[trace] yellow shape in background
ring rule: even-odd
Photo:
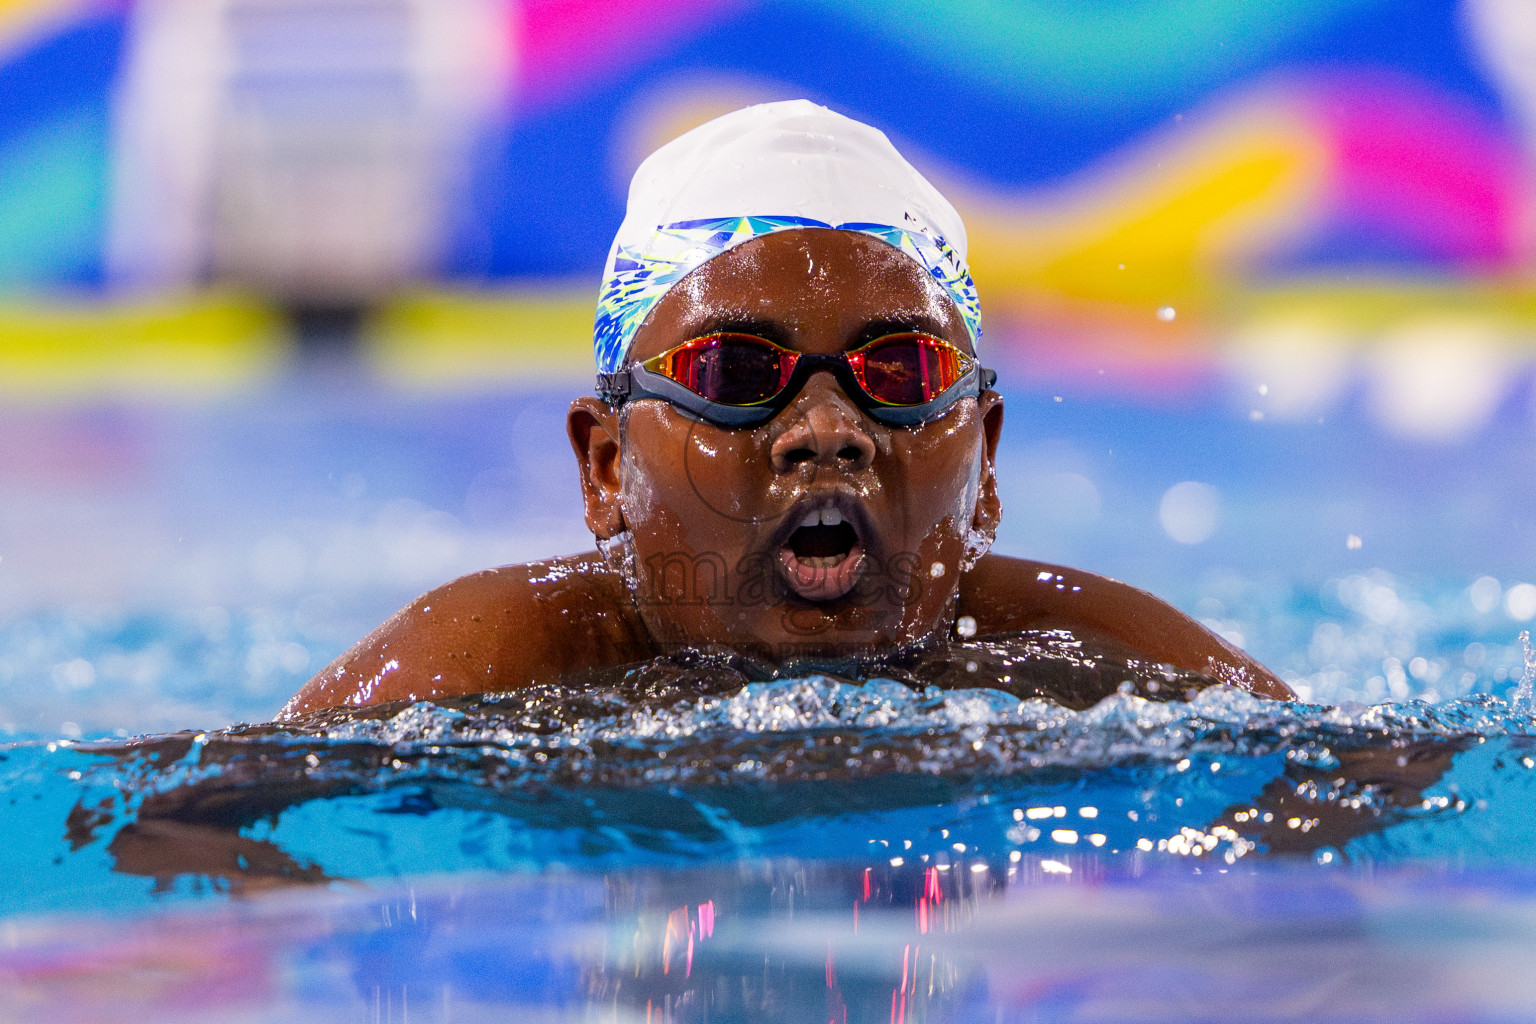
[[[216,399],[254,386],[274,373],[292,353],[281,319],[261,303],[241,296],[204,293],[182,299],[143,302],[54,305],[15,303],[0,308],[0,400],[48,400],[90,397],[173,397],[195,400]]]
[[[986,307],[1027,311],[1055,307],[1068,310],[1098,303],[1137,309],[1151,321],[1160,307],[1173,306],[1179,315],[1208,313],[1213,303],[1243,283],[1248,264],[1303,231],[1317,210],[1328,164],[1327,147],[1304,120],[1279,103],[1248,104],[1228,111],[1204,130],[1182,128],[1083,177],[1053,196],[1032,195],[1019,201],[955,191],[970,234],[970,261]]]
[[[62,8],[72,8],[80,6],[80,0],[0,0],[0,35],[10,26],[34,19],[43,13]]]
[[[1205,107],[1173,123],[1148,143],[1121,148],[1096,167],[1073,175],[1060,187],[1003,193],[966,183],[963,172],[943,173],[943,154],[924,154],[897,140],[914,164],[926,169],[962,212],[969,234],[969,261],[980,290],[984,314],[1097,322],[1144,323],[1156,336],[1170,341],[1188,337],[1187,327],[1246,290],[1249,265],[1307,230],[1320,209],[1332,155],[1301,104],[1278,89],[1267,89]],[[661,89],[630,117],[627,150],[647,151],[676,134],[722,112],[723,104],[692,88]],[[1176,308],[1178,324],[1170,331],[1156,315],[1165,305]],[[754,90],[765,97],[775,92],[769,84],[741,83],[736,93]]]
[[[103,6],[98,0],[0,0],[0,61],[11,50],[23,47],[49,30]]]
[[[377,373],[397,386],[417,390],[455,390],[466,385],[496,387],[520,380],[543,378],[574,380],[589,378],[593,372],[592,339],[596,283],[583,282],[510,292],[417,292],[396,297],[379,312],[365,333],[364,357]]]

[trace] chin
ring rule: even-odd
[[[851,595],[831,601],[812,602],[790,597],[781,607],[769,644],[776,652],[775,661],[782,665],[813,662],[825,665],[852,663],[878,657],[909,646],[925,636],[903,627],[904,609],[873,607]]]

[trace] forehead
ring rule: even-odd
[[[811,342],[855,337],[870,324],[906,325],[931,331],[968,350],[970,346],[963,319],[948,293],[916,261],[878,239],[856,232],[827,229],[802,229],[772,233],[731,249],[694,270],[662,297],[635,338],[632,356],[646,358],[726,321],[762,322],[779,326],[791,340]]]

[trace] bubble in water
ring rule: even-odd
[[[972,616],[966,615],[962,615],[956,621],[955,629],[958,635],[963,638],[969,638],[974,636],[977,631],[977,622]]]
[[[1168,536],[1180,543],[1190,545],[1202,543],[1214,534],[1220,522],[1220,494],[1212,485],[1196,481],[1185,481],[1170,487],[1162,497],[1159,508],[1159,520]]]
[[[1157,311],[1157,315],[1158,319],[1164,322],[1172,322],[1176,317],[1176,310],[1171,306],[1162,306]]]
[[[1509,616],[1517,621],[1528,621],[1536,616],[1536,585],[1528,583],[1517,583],[1505,593],[1505,609]]]
[[[1468,596],[1472,605],[1477,612],[1489,615],[1497,609],[1503,597],[1503,589],[1499,580],[1490,576],[1481,576],[1468,589]]]

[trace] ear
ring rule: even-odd
[[[608,539],[623,531],[625,526],[619,495],[621,484],[621,456],[618,412],[596,397],[582,397],[573,401],[568,411],[567,428],[570,441],[578,462],[586,523],[597,539]]]
[[[973,523],[974,528],[983,533],[995,534],[1002,519],[1002,507],[997,487],[995,471],[996,455],[1000,439],[1004,415],[1003,397],[995,391],[986,390],[977,398],[983,432],[983,445],[978,496]]]

